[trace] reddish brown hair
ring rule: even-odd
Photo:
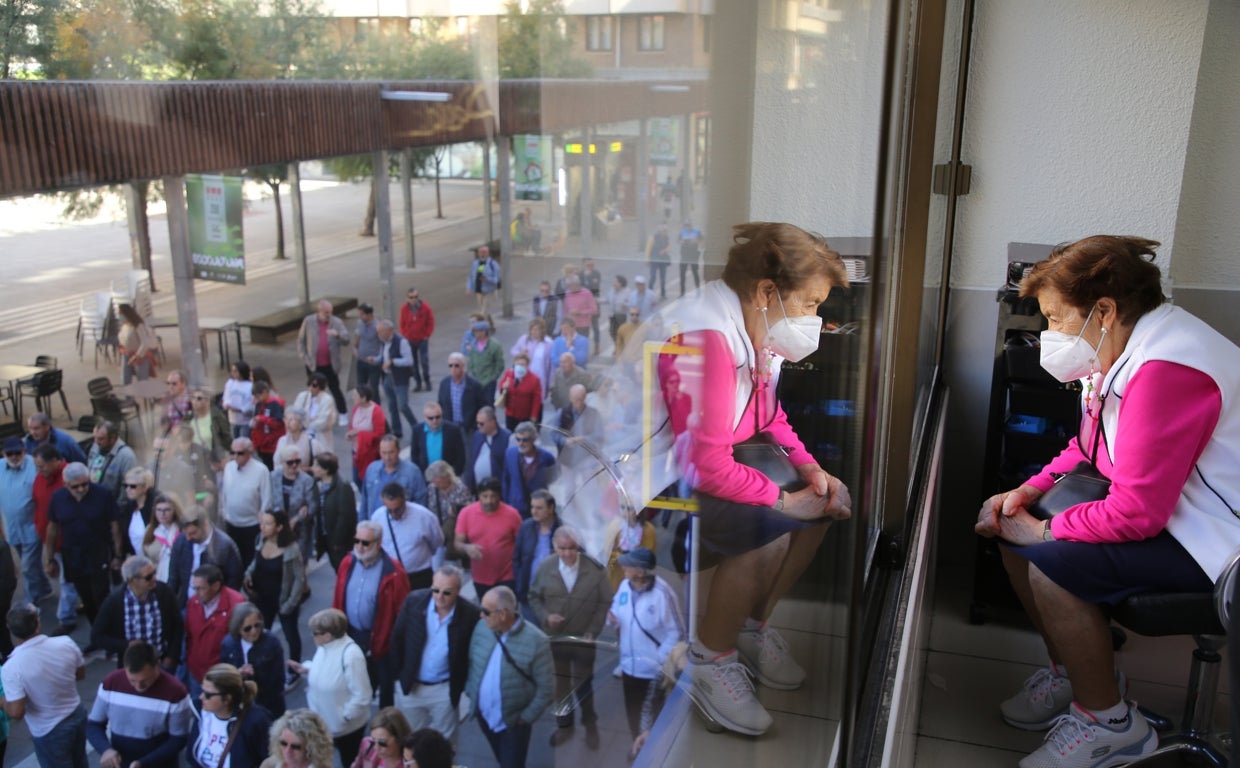
[[[847,276],[840,254],[830,249],[824,237],[785,223],[752,222],[733,226],[734,245],[730,249],[722,277],[725,283],[737,293],[743,295],[752,291],[762,279],[769,279],[775,282],[778,291],[783,295],[800,287],[813,277],[823,276],[829,279],[832,286],[848,286]]]
[[[1167,301],[1162,289],[1160,269],[1153,261],[1159,242],[1143,238],[1127,236],[1098,235],[1055,246],[1048,258],[1036,264],[1021,283],[1021,297],[1036,297],[1045,288],[1053,288],[1061,294],[1066,302],[1085,313],[1104,297],[1115,300],[1119,322],[1130,323]]]

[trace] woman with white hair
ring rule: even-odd
[[[142,541],[148,525],[153,517],[154,497],[154,474],[144,467],[135,467],[126,473],[123,486],[125,498],[119,502],[119,520],[125,532],[125,555],[142,554]]]
[[[313,615],[308,622],[317,649],[312,660],[303,662],[289,661],[288,666],[299,675],[307,676],[307,705],[323,717],[343,765],[351,765],[358,753],[370,712],[372,692],[364,652],[348,635],[348,620],[343,610],[325,609]]]
[[[308,471],[310,463],[295,444],[287,444],[277,450],[275,456],[276,466],[271,472],[271,510],[284,512],[287,516],[292,536],[299,543],[303,564],[307,563],[313,550],[315,526],[312,513],[315,492],[313,475]]]
[[[311,433],[306,412],[295,406],[285,410],[284,416],[285,434],[280,437],[276,445],[275,455],[278,457],[283,448],[291,446],[297,448],[306,466],[312,464],[314,455],[329,450],[326,443],[320,437]]]

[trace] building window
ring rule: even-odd
[[[664,25],[665,17],[661,15],[644,15],[639,18],[639,32],[638,49],[644,51],[659,51],[664,50]]]
[[[587,26],[586,47],[588,51],[612,51],[612,32],[613,18],[609,16],[586,16],[586,22]]]
[[[370,18],[366,17],[356,18],[356,40],[361,41],[371,39],[377,39],[380,32],[380,19],[376,17]]]

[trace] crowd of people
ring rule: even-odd
[[[680,477],[701,477],[710,493],[801,522],[702,556],[715,561],[736,602],[707,614],[703,639],[686,635],[685,585],[658,569],[653,508],[601,498],[589,517],[563,519],[567,496],[595,481],[603,450],[640,437],[642,397],[620,376],[633,373],[643,329],[656,323],[656,300],[643,275],[617,275],[609,290],[591,260],[565,266],[558,283],[544,282],[530,304],[528,331],[510,346],[498,340],[484,298],[499,286],[482,248],[466,286],[480,302],[436,386],[426,348],[436,329],[432,308],[415,286],[395,319],[383,319],[364,303],[351,331],[324,300],[302,324],[296,346],[306,372],[306,389],[286,399],[263,367],[234,362],[222,391],[211,392],[170,370],[151,457],[143,463],[112,421],[98,422],[87,452],[40,413],[28,417],[28,437],[5,440],[0,505],[24,585],[24,599],[6,614],[15,647],[1,669],[9,717],[26,717],[42,765],[84,765],[87,738],[111,766],[174,764],[181,750],[195,766],[327,765],[333,748],[344,766],[391,766],[403,759],[450,760],[462,718],[473,715],[501,766],[524,765],[534,722],[554,710],[553,748],[571,739],[579,720],[588,750],[600,748],[593,680],[600,635],[619,633],[617,665],[634,759],[649,736],[668,687],[688,664],[694,695],[716,702],[713,717],[739,733],[760,733],[770,724],[749,680],[791,689],[805,677],[767,620],[775,602],[815,551],[826,526],[813,523],[848,516],[847,490],[820,470],[803,448],[792,453],[806,487],[787,493],[729,457],[700,466],[713,444],[689,438],[703,425],[693,412],[727,403],[766,420],[718,414],[729,436],[757,426],[797,445],[772,396],[770,362],[715,385],[764,391],[760,399],[684,388],[676,359],[658,361],[658,401],[679,450],[673,468]],[[749,225],[729,260],[743,259],[740,308],[782,307],[784,319],[809,315],[843,274],[821,241],[773,225]],[[310,596],[308,572],[323,557],[336,574],[330,605],[305,621],[315,646],[309,659],[302,650],[302,606]],[[84,658],[94,651],[116,658],[119,669],[102,683],[88,714],[76,691]],[[761,272],[780,249],[812,281],[808,287],[778,283]],[[747,335],[770,360],[803,352],[766,326]],[[57,625],[43,632],[37,606],[58,591]],[[286,709],[286,694],[304,682],[309,710]],[[90,643],[81,649],[71,639],[80,612],[90,624]],[[598,359],[603,331],[615,344],[616,360],[608,369]],[[430,393],[418,420],[410,403],[410,389]],[[771,577],[757,586],[736,584],[745,570]],[[712,327],[681,323],[707,347]],[[694,486],[669,482],[666,493],[688,496]],[[682,574],[687,521],[677,528]],[[709,541],[721,546],[729,531],[715,527]],[[731,356],[707,364],[734,372]],[[41,678],[49,664],[58,666],[55,680]],[[681,238],[699,248],[700,231]]]

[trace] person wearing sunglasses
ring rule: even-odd
[[[386,555],[381,546],[385,528],[372,519],[357,523],[353,552],[344,559],[338,571],[332,606],[348,616],[348,634],[366,654],[371,684],[380,690],[379,701],[381,707],[392,705],[394,684],[388,657],[395,619],[409,589],[408,577],[400,562]]]
[[[507,586],[492,588],[482,599],[482,620],[475,628],[470,649],[470,670],[466,687],[471,707],[498,763],[506,768],[524,768],[533,725],[553,701],[553,661],[548,638],[537,626],[521,617],[515,595]]]
[[[124,583],[112,591],[102,603],[98,616],[91,628],[91,644],[117,656],[117,666],[122,664],[126,647],[139,640],[148,644],[157,652],[163,669],[175,670],[180,654],[183,631],[182,617],[171,589],[156,579],[156,565],[144,555],[132,555],[122,563],[121,574]]]
[[[193,572],[192,585],[194,597],[187,603],[185,625],[185,663],[188,673],[188,686],[192,695],[197,696],[202,689],[202,680],[212,665],[219,662],[222,644],[229,631],[229,620],[233,611],[246,600],[241,593],[224,585],[222,573],[216,565],[201,565]]]
[[[527,421],[517,425],[513,433],[513,444],[507,448],[502,472],[494,476],[501,481],[501,495],[504,502],[514,508],[523,519],[529,516],[529,498],[534,491],[547,489],[552,481],[556,458],[552,453],[538,446],[538,428],[533,422]]]
[[[236,666],[221,663],[211,667],[204,675],[200,693],[201,711],[190,736],[186,763],[194,768],[258,768],[268,756],[270,730],[273,719],[270,713],[256,701],[258,686],[253,680],[245,680]]]
[[[333,768],[333,746],[326,722],[319,714],[310,709],[302,708],[288,711],[278,718],[270,730],[269,758],[263,763],[264,768]]]
[[[13,436],[4,439],[0,446],[4,455],[4,464],[0,465],[0,506],[8,542],[18,555],[25,588],[25,595],[36,604],[52,592],[52,587],[42,568],[42,543],[36,527],[36,505],[34,490],[39,477],[34,458],[26,452],[24,444],[20,438]]]
[[[117,518],[116,500],[105,487],[89,481],[89,471],[84,463],[72,462],[63,469],[64,486],[52,494],[49,509],[49,519],[43,557],[46,572],[53,578],[59,576],[59,565],[53,557],[59,548],[64,567],[65,580],[74,585],[83,604],[86,616],[93,623],[110,587],[109,569],[120,567],[123,548],[121,528]]]
[[[491,401],[484,397],[483,387],[479,380],[467,372],[468,360],[463,352],[451,352],[448,358],[448,376],[441,379],[435,401],[439,405],[445,422],[451,422],[461,426],[474,424],[478,408]],[[486,325],[486,321],[478,321],[473,326]],[[456,471],[463,474],[463,464],[464,458],[462,454],[462,466]],[[502,349],[500,366],[502,371]]]
[[[100,768],[129,768],[136,763],[147,768],[178,768],[180,755],[197,715],[187,690],[169,671],[160,668],[156,650],[147,642],[135,641],[122,652],[123,667],[108,674],[100,684],[86,723],[86,737],[98,754]]]
[[[288,444],[277,450],[276,455],[277,464],[270,474],[272,510],[285,513],[288,519],[290,536],[297,541],[303,565],[308,564],[314,542],[315,523],[313,519],[314,499],[314,479],[304,453],[294,444]]]
[[[442,402],[427,402],[423,408],[424,421],[413,429],[410,446],[410,460],[422,471],[437,459],[447,461],[458,475],[464,475],[467,457],[465,436],[460,424],[447,418],[451,408],[444,408]],[[478,406],[477,400],[470,406],[471,398],[469,394],[475,383],[466,386],[461,396],[461,409],[467,413],[471,424],[475,423]],[[452,376],[443,379],[443,386],[451,386]]]
[[[262,463],[253,459],[256,448],[249,438],[239,438],[232,441],[231,452],[232,460],[225,465],[220,486],[219,507],[219,516],[224,522],[224,530],[236,544],[241,554],[243,566],[247,566],[253,558],[256,539],[259,533],[259,513],[272,507],[270,472]]]
[[[194,594],[192,587],[192,574],[199,566],[210,564],[217,566],[222,573],[225,586],[235,589],[241,589],[244,568],[237,544],[223,531],[218,530],[211,524],[209,512],[199,504],[184,508],[181,523],[181,535],[173,543],[168,572],[168,583],[183,610],[187,602]]]
[[[470,439],[467,465],[464,481],[471,491],[475,490],[479,479],[498,476],[502,473],[504,456],[507,450],[511,436],[511,432],[499,424],[496,408],[484,405],[478,412],[476,418],[476,428]]]
[[[360,751],[350,768],[403,768],[403,742],[411,735],[412,730],[405,716],[399,708],[392,706],[381,709],[370,721],[370,736],[362,740]]]
[[[337,425],[340,414],[336,409],[335,402],[328,390],[327,378],[319,373],[314,373],[308,379],[307,388],[297,395],[290,410],[297,410],[304,414],[303,422],[308,433],[321,444],[323,451],[334,451],[334,430]],[[363,383],[368,381],[362,378]]]
[[[147,526],[153,517],[155,479],[152,471],[143,467],[134,467],[125,474],[121,489],[123,496],[119,497],[119,514],[118,519],[125,535],[123,542],[125,556],[141,553],[142,539]]]
[[[408,717],[412,728],[432,727],[451,739],[455,735],[459,719],[457,712],[468,675],[469,648],[473,632],[480,616],[478,606],[459,596],[463,581],[462,571],[454,565],[445,563],[436,571],[430,588],[417,590],[407,595],[396,620],[392,635],[391,663],[399,684],[395,699],[397,705]]]
[[[268,710],[275,718],[285,713],[285,679],[287,671],[282,643],[267,628],[260,608],[253,603],[244,602],[234,608],[228,622],[228,634],[221,643],[219,661],[237,667],[244,679],[254,681],[258,687],[256,701]]]

